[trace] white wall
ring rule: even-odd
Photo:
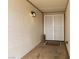
[[[68,50],[69,56],[70,54],[70,7],[69,2],[65,12],[65,41],[68,41],[68,44],[66,44]]]
[[[9,56],[10,58],[8,59],[19,59],[30,51],[38,44],[41,42],[42,37],[41,37],[43,33],[43,25],[42,20],[43,22],[42,17],[42,13],[41,13],[35,8],[31,5],[25,0],[9,0],[9,8],[8,6],[9,10],[8,8],[9,12],[8,17],[9,18],[8,23],[8,36],[9,40],[8,38],[9,45],[8,43]],[[37,14],[35,18],[34,16],[34,18],[29,15],[29,13],[32,11],[36,11],[36,15]]]

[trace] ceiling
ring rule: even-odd
[[[64,11],[66,7],[67,3],[68,0],[29,0],[32,4],[36,6],[37,8],[43,12],[53,12]]]

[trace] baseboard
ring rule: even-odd
[[[21,59],[26,56],[26,55],[32,51],[38,46],[40,46],[38,45],[42,42],[40,40],[36,45],[36,46],[32,48],[29,52],[24,54],[21,58]]]

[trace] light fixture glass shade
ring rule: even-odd
[[[33,11],[31,11],[30,16],[35,17],[36,15],[37,14]]]

